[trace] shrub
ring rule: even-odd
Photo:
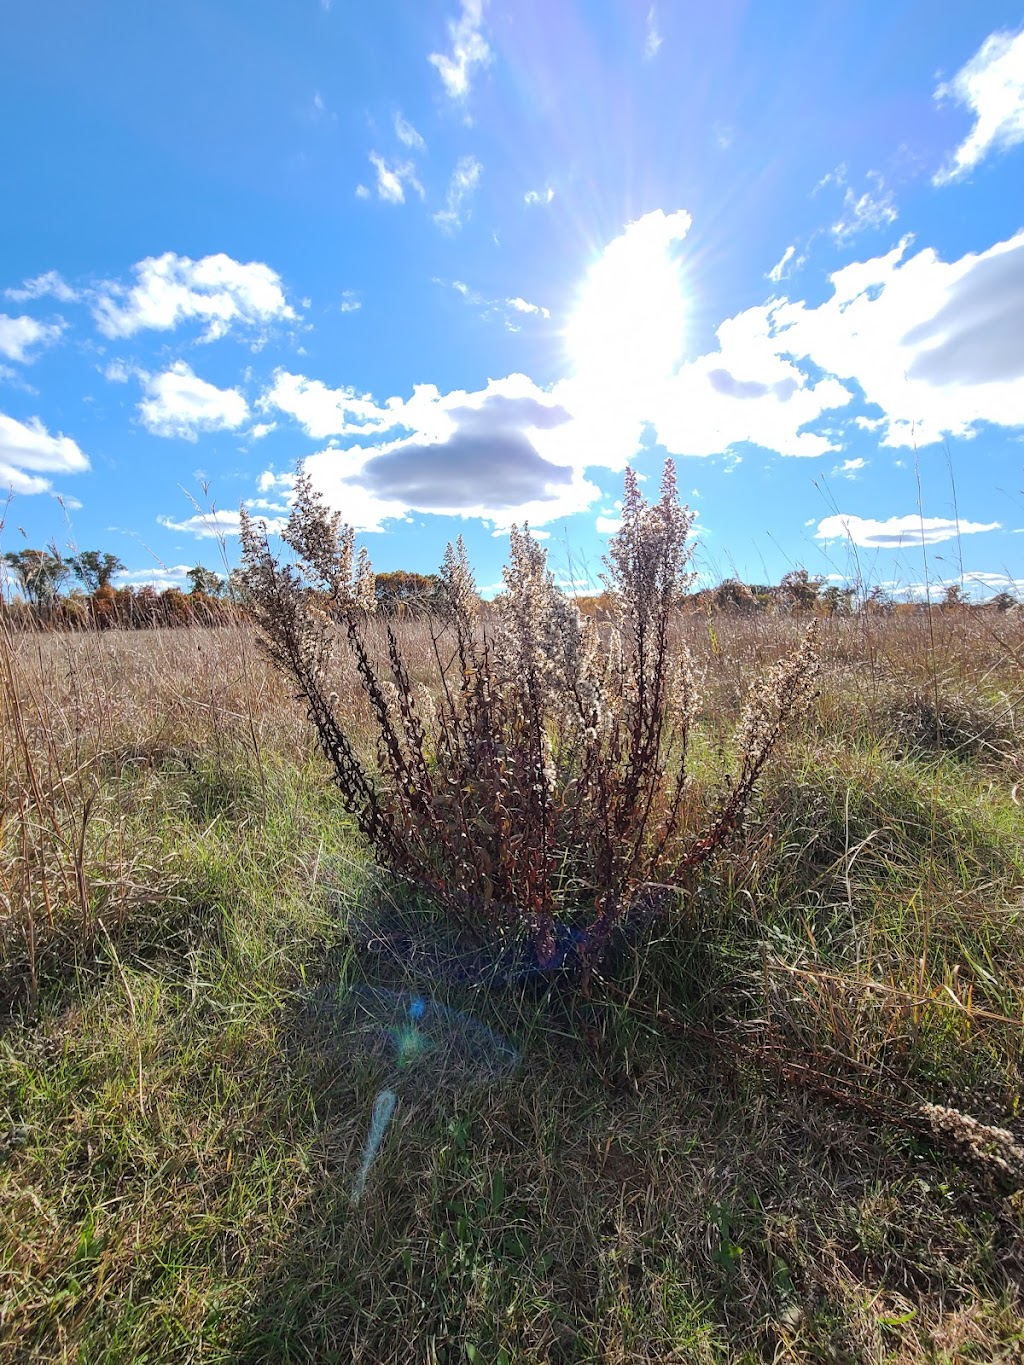
[[[736,774],[718,808],[697,825],[688,791],[687,753],[697,702],[697,685],[673,618],[690,581],[689,510],[679,505],[674,468],[668,463],[657,503],[646,503],[633,470],[627,470],[621,528],[611,540],[604,579],[609,618],[598,626],[556,584],[543,549],[527,530],[513,529],[503,592],[485,622],[461,538],[444,556],[435,612],[417,628],[429,632],[430,684],[414,684],[403,638],[390,619],[374,623],[375,581],[365,550],[356,555],[353,532],[323,502],[301,468],[284,539],[295,555],[288,563],[270,551],[265,530],[241,513],[247,598],[271,661],[294,680],[344,801],[381,865],[432,889],[449,912],[478,930],[525,933],[541,967],[564,954],[567,937],[589,963],[599,958],[612,928],[660,889],[713,855],[740,822],[760,774],[785,726],[810,698],[816,663],[810,631],[797,652],[754,685],[736,735]],[[374,724],[377,762],[372,763],[332,689],[332,655],[339,641],[347,647]]]

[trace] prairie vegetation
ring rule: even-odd
[[[543,989],[475,991],[433,980],[428,989],[513,1040],[523,1059],[513,1080],[471,1092],[403,1097],[361,1204],[349,1200],[378,1078],[327,1031],[309,1027],[309,998],[319,987],[411,970],[372,919],[394,893],[374,866],[289,679],[267,667],[250,626],[0,636],[0,935],[0,1354],[12,1359],[275,1361],[985,1361],[1017,1359],[1024,1343],[1021,1070],[1024,1011],[1022,629],[1017,613],[834,614],[818,621],[816,696],[776,742],[736,828],[659,903],[627,951]],[[733,737],[755,680],[799,649],[806,625],[797,616],[716,612],[672,615],[699,687],[690,712],[686,829],[714,821],[739,774]],[[330,686],[369,768],[375,763],[375,722],[342,655]],[[390,623],[415,682],[427,680],[434,655],[431,620],[402,616]],[[388,651],[384,624],[369,623],[368,647]]]

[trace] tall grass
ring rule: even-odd
[[[697,874],[625,965],[601,967],[587,1000],[474,995],[458,1002],[513,1038],[525,1054],[522,1074],[505,1090],[403,1101],[360,1210],[347,1203],[377,1079],[309,1025],[309,997],[385,966],[415,985],[400,942],[361,939],[366,854],[286,679],[262,666],[249,628],[22,636],[2,642],[3,1028],[0,1047],[0,1352],[13,1359],[466,1361],[1012,1360],[1024,1337],[1018,1274],[1024,1251],[1013,1147],[1020,1147],[1024,1008],[1021,627],[1015,616],[938,613],[819,621],[817,699],[777,748],[734,838]],[[692,708],[688,767],[695,810],[712,811],[752,678],[797,648],[805,626],[797,617],[672,617],[702,689]],[[329,673],[354,742],[372,757],[377,724],[351,659],[340,653]],[[430,679],[434,654],[429,620],[392,623],[414,687]]]

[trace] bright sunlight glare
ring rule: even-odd
[[[630,224],[606,249],[590,269],[580,291],[579,302],[565,330],[566,350],[577,379],[587,384],[646,386],[671,374],[681,359],[687,306],[676,248],[691,226],[691,215],[682,210],[667,215],[659,209]]]

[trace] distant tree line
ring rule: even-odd
[[[18,588],[17,595],[0,595],[0,612],[10,626],[42,624],[57,629],[145,628],[184,625],[224,625],[238,619],[244,604],[244,589],[239,569],[222,576],[200,564],[187,571],[188,591],[174,586],[160,590],[151,585],[115,587],[112,580],[126,568],[117,555],[92,549],[65,556],[52,547],[44,550],[24,549],[3,555],[9,578]],[[747,584],[734,577],[687,594],[682,610],[704,613],[845,616],[857,613],[903,613],[921,609],[921,603],[898,603],[880,586],[858,598],[855,588],[837,585],[800,567],[789,572],[775,585]],[[396,570],[375,575],[377,610],[392,618],[410,618],[434,615],[440,608],[442,587],[438,575]],[[1007,590],[975,605],[959,584],[944,587],[939,604],[944,610],[1008,610],[1018,605],[1018,599]],[[611,606],[604,593],[576,597],[583,613],[600,618]]]
[[[59,629],[103,629],[115,627],[132,629],[193,624],[222,625],[238,618],[240,603],[237,573],[224,578],[199,564],[188,572],[189,591],[173,586],[160,590],[151,585],[115,587],[112,580],[126,568],[115,554],[88,549],[65,557],[52,547],[44,550],[28,549],[6,553],[3,558],[9,578],[19,592],[0,597],[0,610],[9,625],[42,625]]]

